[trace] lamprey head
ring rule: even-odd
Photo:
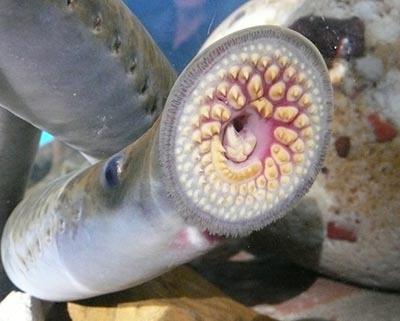
[[[200,53],[183,72],[176,83],[168,99],[160,130],[159,149],[167,189],[178,205],[177,209],[190,221],[200,225],[213,233],[228,235],[243,235],[263,227],[283,215],[299,198],[305,194],[314,180],[321,164],[329,137],[329,127],[332,105],[332,90],[325,64],[317,49],[305,38],[298,33],[278,27],[262,26],[241,31],[226,37]]]

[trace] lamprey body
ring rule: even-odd
[[[171,66],[140,23],[120,0],[98,1],[93,0],[81,1],[63,1],[59,0],[23,1],[6,0],[0,2],[0,42],[3,44],[0,49],[0,104],[8,110],[36,126],[49,132],[59,139],[95,159],[103,159],[122,149],[141,136],[154,122],[162,109],[176,76]]]
[[[31,125],[20,119],[4,109],[0,108],[0,149],[1,153],[0,160],[1,175],[0,184],[0,232],[3,228],[7,219],[11,213],[23,196],[27,182],[30,170],[37,148],[40,132]],[[6,276],[1,264],[0,267],[0,301],[9,292],[12,287],[10,282]]]
[[[244,235],[261,228],[280,216],[300,197],[305,193],[314,179],[324,153],[329,134],[332,94],[326,68],[321,57],[311,43],[295,32],[274,27],[258,27],[239,32],[219,41],[199,54],[179,77],[170,94],[161,120],[139,140],[121,152],[78,173],[55,181],[43,187],[38,186],[16,209],[7,224],[2,238],[2,257],[7,273],[16,285],[35,296],[49,300],[63,300],[78,299],[123,289],[145,281],[212,248],[217,242],[207,233],[227,235]]]
[[[153,130],[122,152],[83,171],[36,187],[20,204],[6,225],[2,246],[5,268],[12,281],[23,290],[37,297],[52,301],[80,299],[123,289],[141,283],[200,255],[215,245],[213,238],[203,233],[197,227],[188,226],[174,210],[173,205],[164,191],[160,170],[151,149],[147,147],[152,145]]]

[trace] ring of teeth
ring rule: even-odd
[[[176,164],[180,182],[193,203],[203,210],[218,218],[235,222],[260,215],[285,201],[301,182],[307,173],[307,169],[315,159],[315,149],[321,138],[321,120],[323,113],[321,91],[314,84],[318,82],[316,72],[312,71],[309,64],[302,63],[305,57],[298,56],[288,48],[281,45],[259,44],[260,45],[241,48],[242,52],[233,54],[217,63],[200,80],[191,94],[178,120],[177,130],[192,135],[179,135],[175,148]]]

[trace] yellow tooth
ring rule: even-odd
[[[274,64],[267,68],[267,69],[264,75],[264,78],[267,83],[271,83],[275,80],[279,73],[280,69],[277,65]]]
[[[247,188],[248,192],[253,194],[256,190],[256,184],[254,180],[252,181],[251,181],[247,184]]]
[[[200,108],[199,112],[201,117],[202,116],[204,118],[209,118],[210,116],[210,106],[208,105],[204,105]]]
[[[257,187],[261,188],[265,188],[267,183],[266,179],[264,175],[260,175],[262,176],[259,176],[256,180]]]
[[[272,191],[277,189],[279,186],[279,182],[276,180],[272,180],[268,181],[268,190]]]
[[[242,67],[239,73],[239,75],[238,77],[240,81],[244,82],[248,80],[252,71],[252,67],[248,66],[243,66],[245,67]]]
[[[241,53],[240,56],[242,62],[246,62],[249,58],[249,55],[245,53]]]
[[[309,140],[307,143],[307,146],[311,148],[313,148],[315,146],[315,142],[313,140]]]
[[[248,84],[247,87],[248,92],[250,96],[251,100],[254,100],[262,97],[264,93],[262,84],[262,80],[260,76],[258,74],[254,74],[256,75],[253,75]]]
[[[269,180],[278,178],[279,172],[278,174],[278,170],[275,166],[275,168],[267,168],[264,170],[264,174],[267,179]]]
[[[219,134],[221,128],[221,124],[217,121],[214,121],[205,123],[201,126],[201,130],[202,138],[210,138],[214,135]]]
[[[238,196],[235,201],[236,206],[237,205],[241,205],[244,201],[244,198],[242,196]]]
[[[291,67],[286,68],[283,74],[283,79],[286,83],[287,82],[296,74],[296,72],[295,68],[294,68],[290,66]]]
[[[296,101],[297,101],[302,93],[302,87],[298,85],[294,85],[290,87],[287,92],[287,100],[291,102]]]
[[[203,167],[204,167],[211,163],[212,159],[211,161],[211,153],[206,153],[208,154],[203,155],[203,157],[202,157],[200,162]]]
[[[279,174],[278,171],[278,169],[274,161],[271,157],[267,157],[265,161],[265,165],[264,174],[268,181],[269,180],[277,179]]]
[[[293,165],[291,163],[288,163],[280,165],[280,171],[282,175],[290,175],[293,171]]]
[[[283,127],[279,126],[281,127],[277,127],[274,131],[274,137],[281,143],[285,145],[288,145],[295,141],[298,136],[297,132],[294,131],[290,129]]]
[[[275,51],[273,55],[275,59],[279,59],[281,56],[281,52],[279,49]]]
[[[275,162],[274,161],[271,157],[267,157],[265,160],[265,166],[266,168],[270,168],[275,166]]]
[[[255,177],[261,173],[262,167],[261,162],[258,160],[252,163],[245,168],[241,169],[242,170],[237,171],[236,175],[232,176],[235,178],[236,176],[236,181],[241,180],[246,180],[251,179]]]
[[[274,160],[279,164],[285,163],[290,161],[290,155],[288,151],[279,144],[273,144],[271,147],[271,153]]]
[[[240,69],[240,67],[238,66],[234,66],[230,68],[229,71],[229,72],[234,79],[237,79]]]
[[[311,106],[307,107],[307,111],[311,114],[313,114],[317,112],[317,108],[313,103]]]
[[[208,98],[212,99],[214,96],[215,89],[213,88],[208,88],[205,92],[205,93]]]
[[[240,184],[239,190],[239,194],[242,195],[246,195],[247,193],[247,188],[246,184],[242,184],[241,186]]]
[[[295,78],[295,81],[300,84],[304,83],[306,79],[306,77],[304,73],[302,72],[301,72],[297,74]]]
[[[214,105],[211,110],[211,118],[213,118],[215,120],[220,120],[222,115],[222,111],[221,104],[218,104],[218,103]]]
[[[221,166],[223,166],[220,168],[224,168],[228,166],[225,164],[226,160],[226,159],[223,153],[216,153],[218,154],[214,155],[214,160],[216,165]]]
[[[223,162],[221,160],[223,156],[219,146],[221,144],[218,136],[214,136],[211,143],[211,149],[212,161],[215,166],[215,168],[222,178],[226,181],[232,183],[236,183],[241,181],[250,179],[256,176],[260,173],[262,169],[262,165],[260,161],[255,161],[247,166],[243,168],[239,169],[233,169],[228,166]]]
[[[227,95],[227,92],[229,87],[229,83],[227,82],[221,82],[217,87],[217,92],[222,95],[225,96]]]
[[[249,195],[247,195],[246,200],[245,200],[247,205],[249,205],[253,204],[255,199],[254,198],[253,196]]]
[[[199,115],[195,115],[192,119],[192,125],[196,127],[199,127],[200,125],[200,119]]]
[[[257,64],[257,68],[260,70],[262,70],[266,68],[269,64],[271,60],[269,57],[265,56],[264,56],[262,57],[261,57]]]
[[[210,164],[206,166],[204,170],[205,175],[207,176],[211,175],[211,174],[214,170],[214,165],[212,164]]]
[[[217,182],[217,176],[215,172],[214,172],[210,174],[209,177],[209,181],[214,184]]]
[[[282,176],[280,180],[282,184],[289,184],[291,180],[290,181],[290,177],[286,176]]]
[[[203,103],[204,99],[205,98],[201,96],[197,96],[193,99],[193,103],[196,105],[199,105]]]
[[[269,92],[269,97],[273,100],[277,101],[282,99],[285,95],[286,86],[284,82],[282,81],[280,81],[270,87]]]
[[[284,56],[282,58],[281,56],[278,60],[278,64],[279,62],[280,67],[284,67],[288,64],[289,60],[288,57]]]
[[[301,163],[303,162],[305,158],[304,159],[304,154],[300,153],[296,154],[295,155],[294,153],[293,158],[294,163]]]
[[[274,118],[283,122],[288,123],[292,121],[297,115],[298,114],[298,110],[296,107],[290,106],[282,106],[275,109]]]
[[[226,111],[225,109],[222,113],[222,117],[221,115],[222,121],[226,121],[230,119],[231,113],[228,109]]]
[[[256,66],[260,58],[260,55],[256,53],[252,53],[254,54],[251,54],[250,59],[252,63]]]
[[[195,130],[193,133],[192,137],[192,141],[199,143],[201,143],[202,139],[201,138],[201,131],[199,130]]]
[[[221,153],[225,153],[225,149],[222,144],[220,140],[219,141],[218,137],[217,137],[212,138],[216,141],[213,142],[213,148],[214,150],[219,152]]]
[[[230,117],[230,113],[229,109],[223,104],[221,103],[217,103],[212,107],[211,112],[211,118],[212,118],[216,120],[221,120],[225,121],[229,119]]]
[[[238,185],[234,184],[230,185],[230,193],[233,194],[237,194],[238,192]]]
[[[236,109],[240,109],[243,108],[246,102],[246,99],[238,85],[233,85],[229,91],[228,94],[228,100],[231,105]]]
[[[304,141],[300,138],[298,138],[294,143],[290,145],[290,148],[293,152],[298,153],[303,153],[304,151],[304,146],[305,148]]]
[[[221,80],[225,78],[226,74],[226,70],[223,69],[219,71],[218,72],[217,74],[218,76]]]
[[[308,116],[303,113],[297,117],[293,123],[296,128],[300,128],[300,129],[305,127],[309,125],[310,124],[310,120],[309,120]]]
[[[258,112],[262,117],[266,118],[271,116],[272,115],[273,107],[272,103],[267,100],[265,97],[261,98],[252,102],[251,104]]]
[[[309,107],[311,105],[312,101],[311,102],[311,97],[310,95],[306,93],[307,94],[305,94],[301,97],[299,101],[299,105],[302,107]]]
[[[313,131],[311,127],[307,127],[301,131],[301,135],[306,139],[308,139],[312,137],[313,133]]]
[[[202,142],[201,143],[199,147],[199,150],[201,154],[203,154],[209,152],[211,149],[211,142],[210,140],[206,140]]]
[[[314,85],[313,81],[311,80],[307,80],[305,83],[305,88],[308,89],[312,88]]]

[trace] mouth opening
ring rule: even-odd
[[[322,58],[315,47],[303,37],[291,31],[275,27],[257,27],[230,36],[207,49],[189,66],[178,80],[167,103],[167,112],[174,109],[176,127],[163,118],[162,137],[175,137],[174,151],[165,154],[164,163],[172,161],[175,165],[168,174],[172,188],[186,203],[184,214],[188,219],[200,224],[213,233],[231,235],[246,234],[255,229],[259,229],[283,214],[297,199],[305,193],[314,179],[321,162],[329,137],[329,124],[332,101],[332,92],[326,67]],[[182,100],[181,92],[190,93]],[[203,61],[209,61],[209,65],[204,66]]]

